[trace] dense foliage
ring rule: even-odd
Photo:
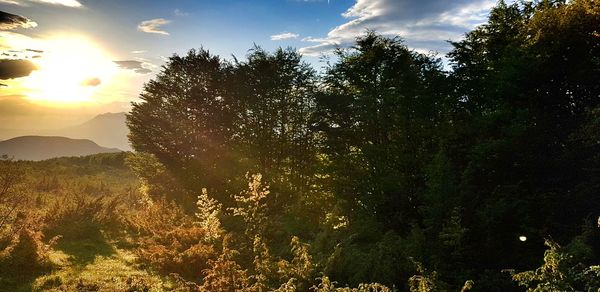
[[[600,4],[595,0],[544,0],[507,5],[501,1],[491,12],[488,21],[454,43],[446,64],[433,55],[420,54],[407,48],[400,38],[389,38],[367,31],[351,48],[339,49],[323,72],[314,71],[293,48],[268,52],[255,46],[244,59],[224,60],[202,48],[171,57],[156,78],[147,83],[127,119],[135,152],[33,162],[0,161],[0,287],[20,287],[14,283],[29,283],[21,290],[150,291],[524,291],[595,291],[600,289],[600,231],[596,223],[600,213],[600,81]],[[14,270],[31,272],[16,275]]]
[[[226,62],[203,49],[190,51],[186,56],[173,56],[158,77],[147,85],[128,119],[134,149],[148,153],[189,192],[197,195],[204,187],[223,208],[233,208],[243,173],[261,173],[270,190],[262,211],[268,220],[258,222],[262,243],[270,245],[274,255],[285,256],[284,239],[297,234],[310,245],[317,270],[339,283],[351,285],[377,281],[394,287],[406,287],[408,278],[415,274],[415,262],[435,272],[439,288],[459,290],[468,278],[474,281],[474,291],[501,291],[518,288],[508,275],[500,270],[533,268],[541,258],[545,237],[567,244],[575,238],[589,251],[580,263],[590,264],[599,258],[598,231],[583,223],[599,215],[597,172],[597,109],[600,98],[600,5],[593,0],[524,2],[508,5],[501,1],[492,11],[488,21],[467,34],[448,55],[451,69],[447,71],[439,59],[409,50],[399,38],[386,38],[371,32],[359,38],[352,48],[338,50],[334,61],[319,75],[309,68],[295,51],[281,49],[269,54],[258,47],[250,51],[245,61]],[[222,224],[234,234],[234,240],[243,233],[242,222],[225,218]],[[241,267],[248,267],[245,251],[240,250]]]

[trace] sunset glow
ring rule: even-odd
[[[39,67],[22,84],[28,92],[28,98],[33,101],[49,103],[77,103],[90,101],[93,94],[100,88],[111,82],[112,77],[116,74],[117,67],[111,60],[109,55],[92,42],[82,37],[58,37],[44,43],[43,55],[33,61]]]

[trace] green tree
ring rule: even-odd
[[[452,118],[454,127],[445,136],[445,154],[452,163],[452,168],[459,173],[457,203],[464,211],[462,221],[467,230],[463,247],[470,251],[463,259],[467,266],[483,271],[487,269],[499,270],[505,267],[525,268],[534,264],[541,238],[549,234],[561,241],[566,241],[573,237],[582,218],[595,213],[591,188],[598,186],[590,183],[596,166],[586,154],[592,149],[573,142],[573,136],[585,122],[589,109],[597,107],[599,68],[597,58],[600,47],[597,38],[599,12],[597,2],[586,0],[576,1],[544,1],[506,5],[503,1],[493,9],[487,23],[468,33],[464,40],[453,44],[455,48],[449,55],[453,63],[453,71],[450,77],[455,86],[456,100]],[[481,289],[499,289],[496,283],[487,288],[484,283],[476,281]],[[529,239],[525,244],[515,239],[521,234],[527,234]],[[582,183],[589,187],[583,192]]]
[[[418,217],[416,208],[422,200],[419,195],[424,187],[423,169],[430,159],[437,142],[433,136],[442,114],[441,105],[445,100],[443,86],[444,77],[439,60],[411,51],[397,38],[386,38],[371,32],[357,39],[356,45],[350,49],[337,51],[338,62],[332,65],[325,74],[323,87],[325,92],[319,99],[319,126],[325,135],[327,145],[325,152],[329,158],[334,191],[337,197],[347,203],[348,215],[375,217],[386,228],[405,232]]]
[[[280,190],[282,202],[301,193],[308,192],[313,176],[316,157],[316,140],[310,126],[314,109],[315,73],[308,65],[302,62],[299,54],[291,49],[279,49],[273,55],[257,47],[250,51],[246,61],[227,62],[203,49],[190,51],[186,56],[173,55],[157,76],[146,85],[140,97],[142,101],[134,104],[127,120],[131,131],[130,138],[133,147],[138,151],[152,154],[190,193],[199,193],[205,186],[211,194],[219,194],[221,202],[231,205],[230,195],[243,186],[243,174],[250,171],[263,173],[271,186]]]
[[[130,140],[134,149],[151,154],[187,189],[196,194],[205,186],[211,190],[223,191],[223,186],[229,177],[226,171],[233,171],[235,159],[230,144],[232,139],[233,117],[227,77],[230,73],[231,66],[219,58],[210,54],[206,49],[190,50],[186,56],[173,55],[155,79],[146,84],[140,96],[142,102],[134,103],[131,113],[126,117],[130,132]]]

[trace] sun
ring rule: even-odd
[[[44,42],[44,47],[38,58],[31,59],[38,68],[26,80],[23,85],[28,89],[27,97],[33,101],[57,105],[82,103],[92,101],[92,97],[97,90],[108,82],[116,74],[117,68],[109,55],[91,41],[83,37],[66,36],[49,39]]]

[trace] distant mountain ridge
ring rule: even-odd
[[[0,140],[23,136],[55,136],[76,139],[87,139],[92,141],[103,147],[112,148],[117,148],[126,151],[132,150],[128,140],[129,130],[126,125],[126,113],[121,112],[117,113],[107,113],[98,115],[91,119],[81,124],[59,129],[46,130],[32,129],[0,129]]]
[[[36,161],[59,157],[74,156],[82,156],[103,153],[108,153],[121,152],[121,150],[116,148],[110,148],[102,147],[92,141],[85,139],[72,139],[64,137],[48,136],[23,136],[14,138],[4,141],[0,141],[0,155],[7,155],[17,160],[32,160]]]
[[[127,151],[132,150],[128,140],[129,130],[126,125],[126,115],[123,111],[119,113],[109,113],[101,114],[82,124],[58,130],[52,131],[55,136],[60,136],[77,139],[89,139],[104,147],[112,147]]]

